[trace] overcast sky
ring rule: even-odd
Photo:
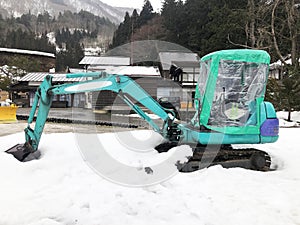
[[[144,4],[144,0],[100,0],[103,2],[112,6],[126,7],[130,7],[139,9],[143,9],[142,8]],[[154,10],[155,11],[160,11],[162,3],[163,0],[150,0],[151,3]]]

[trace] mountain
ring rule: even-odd
[[[69,10],[73,12],[79,12],[80,10],[84,10],[99,16],[102,16],[110,20],[115,23],[120,23],[123,19],[126,11],[131,12],[134,10],[131,8],[117,7],[113,7],[104,3],[99,0],[24,0],[20,2],[19,0],[9,0],[11,1],[4,0],[0,0],[0,13],[3,17],[7,17],[12,16],[18,17],[29,12],[36,15],[48,11],[50,15],[55,16],[64,11]]]

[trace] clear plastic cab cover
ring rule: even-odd
[[[202,97],[204,96],[208,79],[210,71],[211,61],[212,60],[209,60],[205,61],[201,61],[200,66],[200,75],[198,81],[198,90],[195,91],[198,92],[195,97],[198,102],[198,99],[201,103],[202,105]]]
[[[234,126],[257,125],[256,116],[254,116],[250,119],[251,115],[255,114],[256,110],[256,98],[264,96],[265,84],[267,80],[268,68],[267,64],[236,61],[228,60],[220,60],[214,95],[212,102],[210,118],[208,124],[212,126],[222,127],[227,126]]]

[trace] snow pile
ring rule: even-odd
[[[252,146],[269,152],[272,157],[273,165],[277,170],[270,172],[258,172],[239,168],[225,169],[220,166],[215,166],[188,174],[180,173],[168,180],[152,186],[135,188],[123,186],[109,181],[96,174],[83,160],[77,146],[77,136],[72,133],[58,134],[44,134],[41,141],[40,148],[42,155],[41,159],[24,163],[19,162],[3,151],[16,144],[16,140],[23,141],[23,133],[0,137],[0,224],[11,225],[61,225],[82,224],[86,225],[105,224],[115,225],[124,224],[156,224],[160,225],[164,224],[231,225],[264,225],[268,224],[277,225],[284,225],[300,224],[300,155],[298,138],[300,130],[296,128],[281,128],[279,142],[269,144]],[[104,145],[111,146],[114,156],[118,156],[125,163],[135,163],[135,153],[127,154],[118,153],[118,146],[114,145],[115,139],[115,133],[98,135]],[[143,131],[137,131],[134,135],[141,133],[140,141],[145,143],[146,148],[152,148],[156,143],[145,138]],[[150,151],[147,154],[160,160],[158,155]],[[129,142],[133,135],[126,131],[123,135],[127,133]],[[119,151],[127,151],[123,148]]]
[[[279,119],[279,126],[282,127],[296,127],[300,125],[296,122],[292,121],[290,122],[284,119]]]
[[[293,121],[287,121],[288,116],[288,112],[286,111],[281,111],[276,113],[279,120],[279,126],[282,127],[298,127],[300,124],[300,112],[296,111],[292,112],[291,115],[291,120]]]

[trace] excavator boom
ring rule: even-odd
[[[28,120],[28,125],[25,129],[25,144],[19,144],[6,151],[6,152],[14,155],[19,161],[27,161],[39,157],[39,153],[37,152],[39,144],[52,102],[54,95],[71,94],[107,90],[115,92],[142,118],[149,123],[153,130],[164,136],[166,136],[168,128],[166,127],[170,124],[173,117],[168,114],[165,110],[134,81],[130,78],[126,76],[92,72],[90,73],[67,74],[66,78],[91,77],[94,79],[70,84],[52,85],[52,80],[53,76],[47,75],[37,90],[35,96],[31,111]],[[164,126],[160,128],[137,104],[133,103],[132,99],[149,109],[163,121]],[[37,114],[34,129],[30,126],[34,119],[36,112]]]

